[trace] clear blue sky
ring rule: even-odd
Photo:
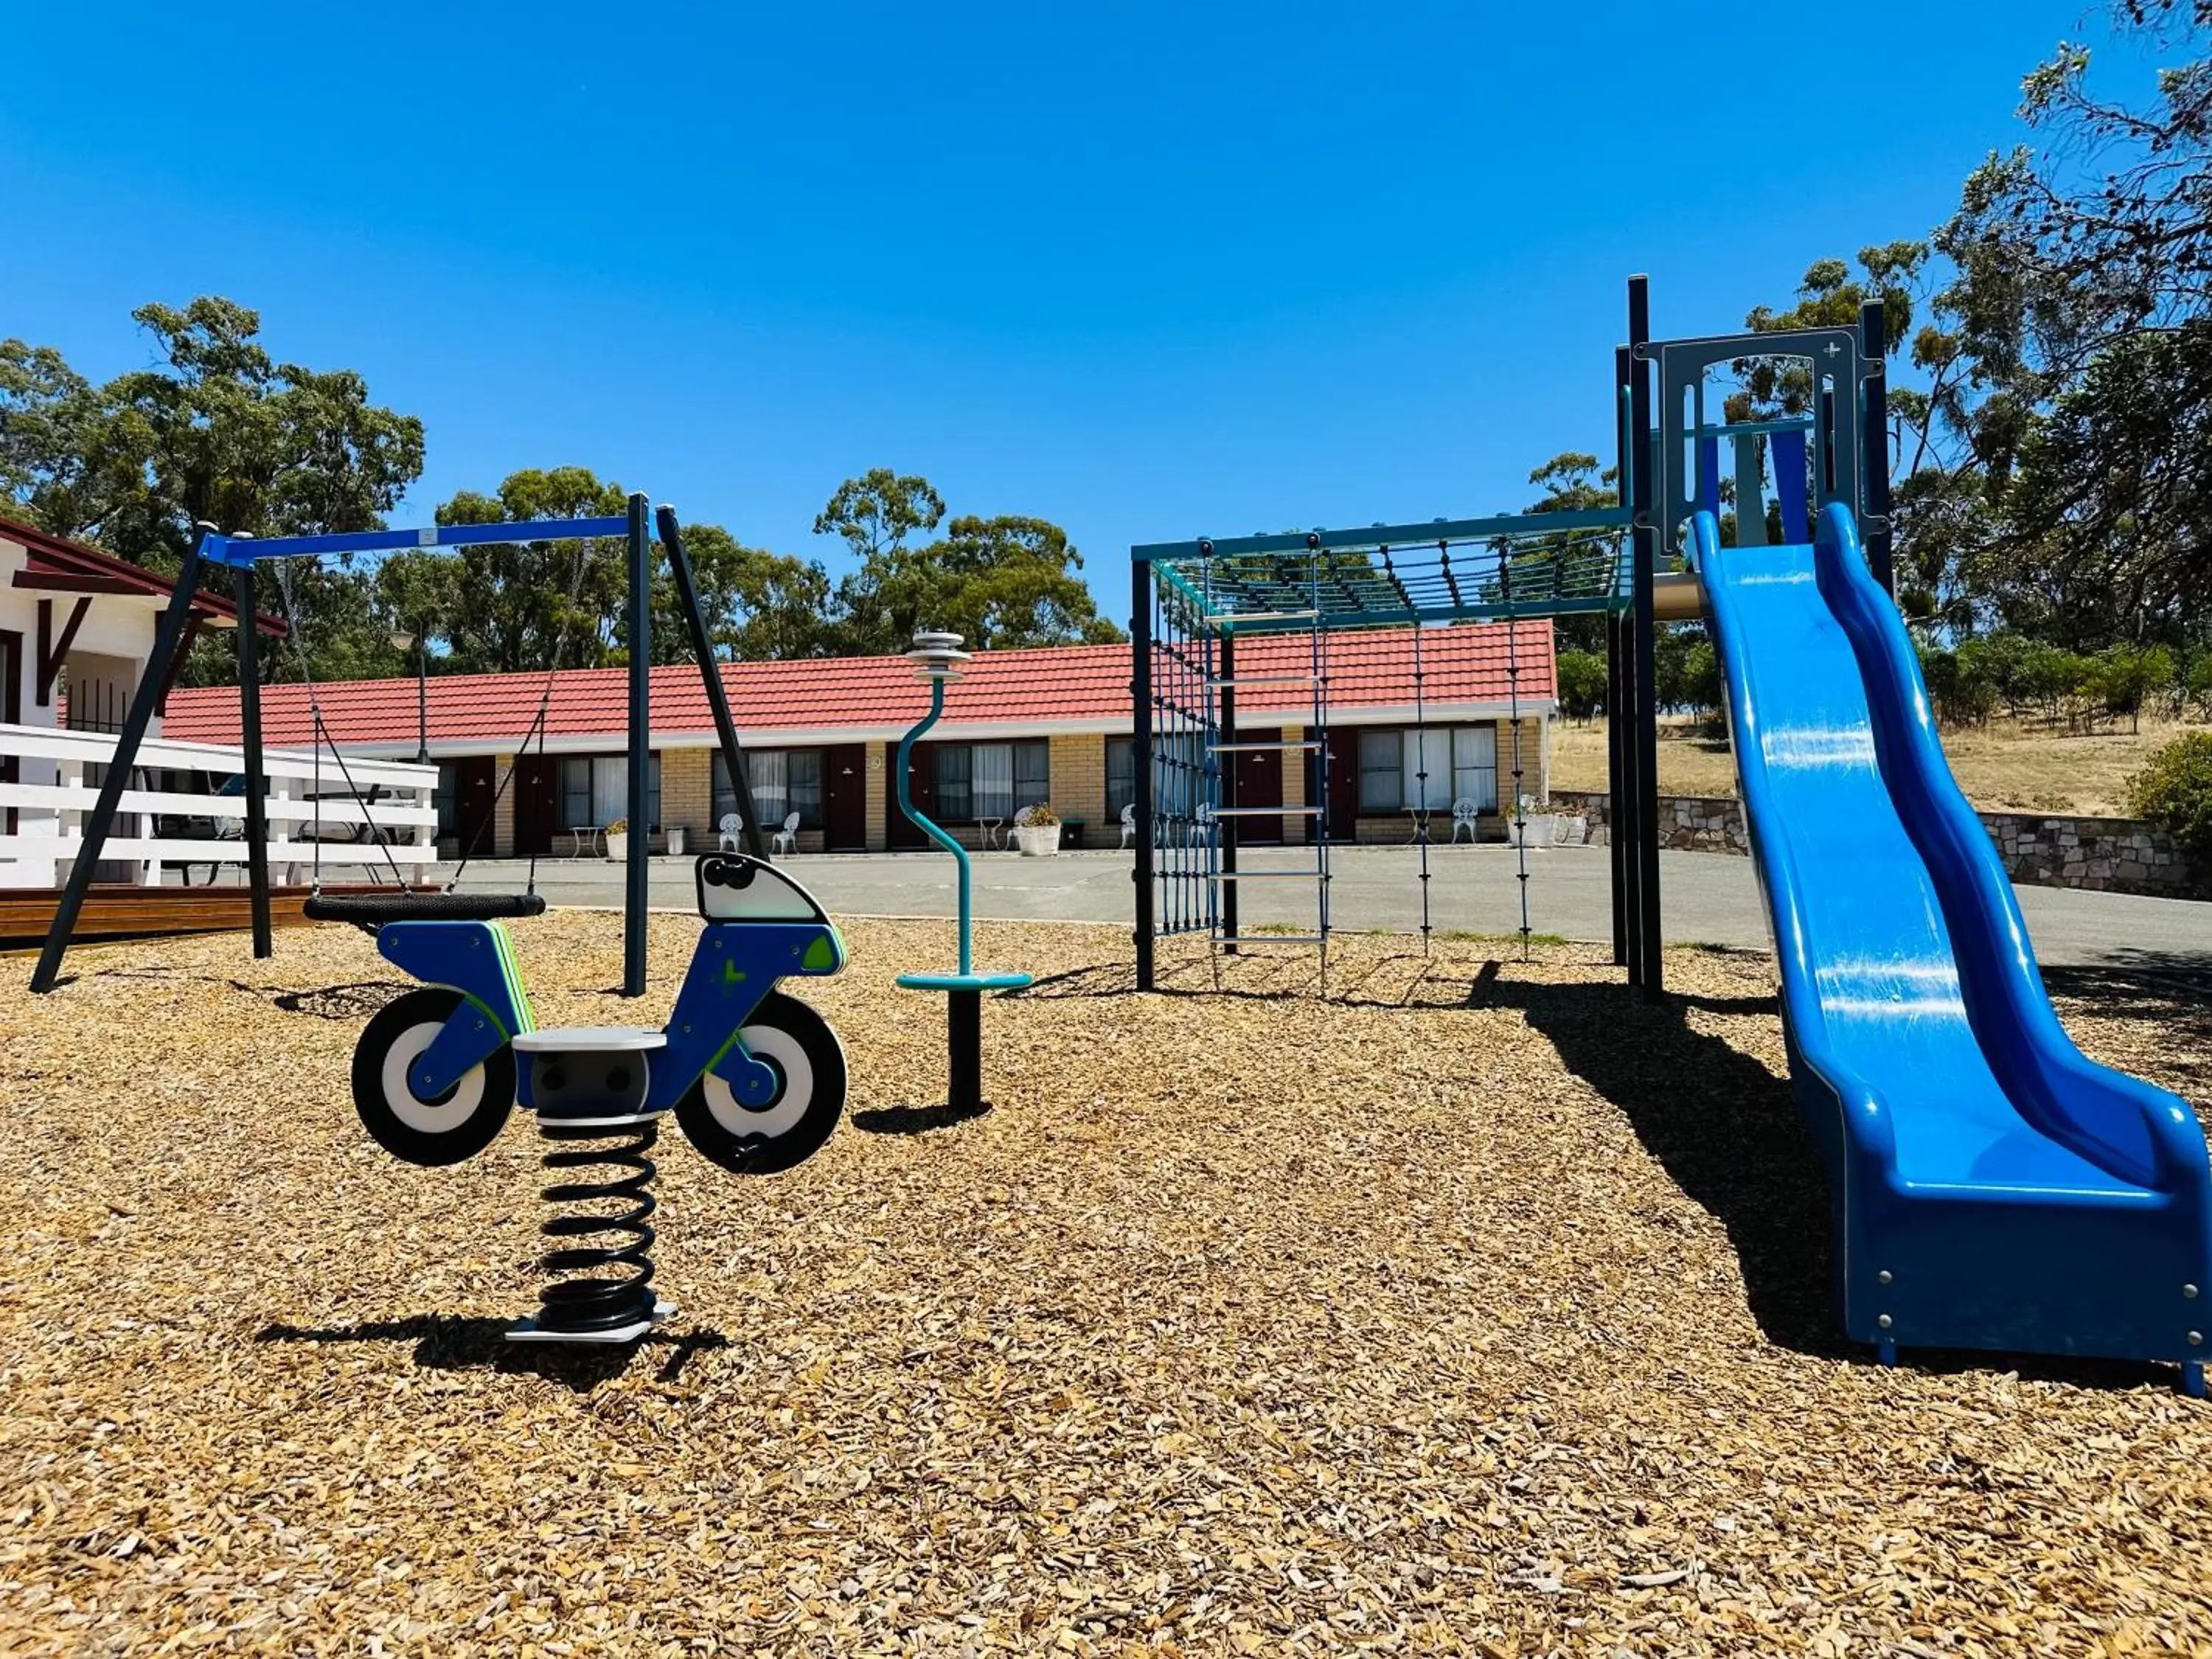
[[[955,511],[1035,513],[1068,526],[1108,611],[1125,620],[1130,542],[1517,508],[1528,468],[1562,448],[1608,444],[1607,388],[1627,273],[1650,272],[1659,334],[1723,331],[1756,302],[1785,302],[1808,261],[1930,228],[1982,155],[2023,137],[2011,114],[2021,76],[2083,24],[2080,2],[1928,0],[1907,8],[1632,4],[787,5],[36,5],[16,0],[0,109],[0,331],[58,346],[94,376],[145,361],[131,307],[216,291],[258,307],[279,356],[365,372],[374,397],[427,422],[428,465],[399,521],[521,466],[580,463],[771,549],[836,555],[810,535],[812,515],[842,478],[878,464],[927,474]]]

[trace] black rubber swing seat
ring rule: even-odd
[[[308,920],[371,925],[411,921],[490,921],[541,915],[548,907],[544,896],[538,894],[405,892],[389,894],[314,895],[304,901],[303,912]]]

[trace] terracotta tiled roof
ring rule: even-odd
[[[927,712],[928,691],[902,657],[725,664],[722,677],[741,732],[905,729]],[[1127,726],[1131,659],[1126,646],[1080,647],[979,653],[948,693],[945,726],[1003,724]],[[433,677],[428,684],[430,741],[441,748],[489,749],[520,738],[532,726],[548,677],[536,673]],[[1421,643],[1427,705],[1503,705],[1509,700],[1507,626],[1490,624],[1425,629]],[[1401,629],[1328,636],[1331,713],[1412,704],[1413,634]],[[328,684],[317,688],[325,722],[338,744],[365,746],[413,744],[417,735],[416,682],[407,678]],[[566,671],[555,676],[546,724],[549,740],[621,737],[626,727],[627,677],[625,670]],[[163,733],[182,740],[233,743],[240,738],[236,689],[204,687],[172,693]],[[653,726],[655,734],[712,733],[712,720],[696,669],[682,665],[653,671]],[[1548,708],[1555,697],[1553,633],[1549,622],[1518,623],[1519,699],[1532,709]],[[306,689],[284,684],[263,690],[264,737],[272,745],[307,744],[313,736]],[[1304,635],[1243,642],[1237,664],[1238,678],[1305,671],[1312,647]],[[1297,714],[1310,705],[1306,686],[1269,686],[1239,690],[1239,718],[1265,713]]]

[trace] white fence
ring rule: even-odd
[[[265,799],[272,883],[296,883],[312,865],[389,874],[395,864],[412,882],[435,857],[435,768],[347,757],[343,770],[326,747],[319,752],[271,749],[264,755],[270,794]],[[136,866],[135,873],[116,877],[152,887],[180,875],[189,885],[194,866],[243,866],[247,859],[242,751],[235,747],[151,739],[142,744],[100,858],[102,866]],[[0,780],[0,888],[50,888],[65,881],[100,789],[88,770],[107,763],[117,742],[112,734],[0,723],[0,762],[13,762],[14,781]],[[209,780],[209,793],[161,787],[162,773],[200,774]],[[362,799],[348,791],[347,773]],[[185,866],[165,876],[164,864]]]

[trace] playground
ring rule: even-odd
[[[951,1126],[933,1117],[943,1019],[930,1000],[894,989],[892,964],[944,954],[946,923],[850,923],[853,967],[807,989],[849,1045],[848,1121],[814,1158],[774,1181],[739,1181],[665,1141],[660,1274],[685,1316],[635,1348],[520,1348],[501,1340],[539,1244],[536,1138],[520,1124],[468,1164],[410,1169],[368,1141],[347,1103],[348,1060],[362,1020],[407,984],[359,934],[324,927],[254,963],[234,938],[77,951],[56,995],[0,987],[0,1093],[16,1133],[0,1196],[14,1219],[4,1326],[8,1600],[62,1652],[205,1639],[290,1652],[344,1636],[398,1651],[617,1641],[638,1651],[1189,1648],[1197,1650],[1774,1651],[2127,1650],[2128,1635],[2202,1622],[2212,1534],[2199,1406],[2173,1391],[2169,1368],[1940,1353],[1887,1370],[1833,1328],[1817,1169],[1791,1108],[1770,961],[1749,953],[1671,952],[1668,1006],[1626,998],[1605,950],[1441,939],[1426,963],[1410,938],[1340,939],[1322,1001],[1311,959],[1222,958],[1162,951],[1162,995],[1136,997],[1121,929],[985,924],[978,955],[1029,966],[1037,986],[990,1003],[994,1111]],[[2060,1010],[2087,1052],[2212,1104],[2204,998],[2113,972],[2053,970]],[[623,966],[615,917],[562,911],[513,927],[542,1018],[608,1018]],[[655,957],[680,961],[699,924],[656,916]],[[665,975],[636,1008],[658,1018],[675,993]]]

